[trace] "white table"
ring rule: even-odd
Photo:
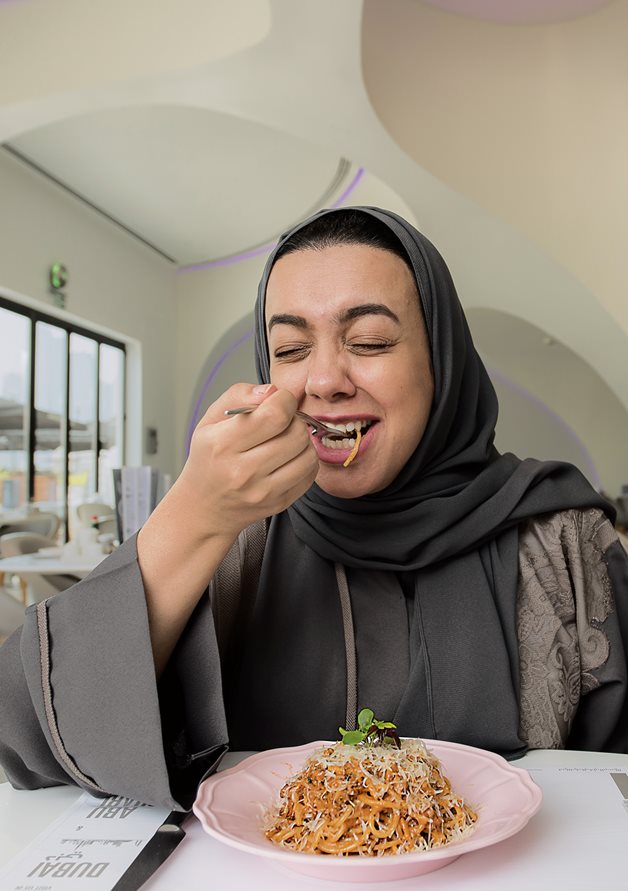
[[[0,559],[0,573],[14,574],[19,575],[26,573],[37,573],[41,575],[54,574],[69,574],[81,577],[88,575],[107,555],[103,554],[89,557],[81,556],[71,556],[63,555],[58,557],[46,556],[35,553],[31,553]]]
[[[49,583],[44,584],[37,576],[56,575],[68,575],[80,579],[88,575],[107,555],[103,554],[90,556],[63,554],[58,557],[49,556],[35,552],[0,559],[0,576],[15,574],[21,578],[22,595],[25,606],[34,603],[57,592]]]
[[[205,891],[209,888],[250,889],[257,891],[292,891],[303,888],[335,890],[360,887],[374,891],[415,889],[429,891],[532,891],[567,888],[571,891],[625,891],[628,887],[628,814],[620,810],[620,821],[606,837],[623,859],[610,870],[603,863],[609,860],[603,849],[592,850],[587,841],[587,827],[604,820],[604,815],[591,810],[589,800],[559,801],[550,781],[556,774],[543,768],[563,768],[569,772],[582,768],[598,777],[609,768],[628,772],[628,756],[577,752],[537,751],[514,763],[531,771],[532,776],[544,789],[544,800],[540,811],[520,833],[493,847],[467,854],[448,866],[424,876],[394,882],[351,885],[316,880],[278,869],[268,861],[236,851],[207,836],[196,819],[191,816],[185,824],[187,836],[171,856],[144,886],[145,891],[169,891],[181,887],[188,891]],[[61,787],[30,792],[16,791],[5,784],[0,786],[0,866],[16,854],[77,798],[77,789]],[[231,754],[226,756],[223,766],[233,765],[243,755]]]

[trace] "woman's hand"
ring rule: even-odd
[[[294,415],[298,404],[290,392],[269,385],[258,387],[247,384],[236,384],[213,403],[199,423],[193,435],[188,459],[177,484],[188,501],[200,534],[227,534],[233,538],[245,527],[258,520],[281,512],[303,494],[312,484],[318,471],[318,460],[307,425]],[[254,412],[231,417],[224,416],[227,409],[252,404],[260,405]]]
[[[138,559],[144,585],[156,673],[161,672],[199,599],[239,532],[251,523],[284,510],[310,487],[318,471],[318,461],[307,425],[295,416],[297,402],[289,391],[238,383],[233,386],[210,407],[193,434],[189,457],[180,476],[141,529],[137,541]],[[224,414],[227,409],[251,404],[260,404],[253,413],[231,417]]]

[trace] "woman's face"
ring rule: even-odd
[[[274,266],[267,285],[266,322],[270,354],[271,382],[296,396],[300,409],[322,421],[347,428],[345,443],[339,447],[320,434],[313,438],[321,466],[315,482],[328,494],[350,498],[380,491],[394,480],[421,440],[430,412],[433,396],[433,379],[428,341],[414,278],[404,262],[389,251],[362,245],[339,245],[319,250],[303,250],[283,256]],[[361,427],[362,439],[357,456],[347,467],[343,466],[355,441],[355,427]]]

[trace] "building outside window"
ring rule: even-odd
[[[125,418],[125,347],[123,343],[0,297],[0,507],[6,511],[33,506],[56,513],[60,517],[65,538],[71,531],[76,506],[96,497],[114,506],[112,469],[124,464]]]

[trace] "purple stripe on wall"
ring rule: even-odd
[[[574,429],[558,414],[554,411],[541,399],[531,392],[502,373],[492,368],[486,368],[491,379],[504,385],[518,394],[544,413],[572,439],[581,453],[587,465],[586,471],[591,484],[600,491],[602,486],[600,475],[589,451]]]

